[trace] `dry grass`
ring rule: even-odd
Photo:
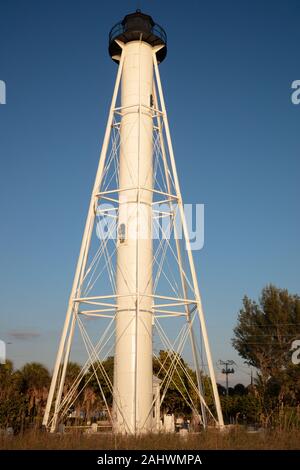
[[[130,436],[126,437],[122,436],[105,434],[88,435],[78,434],[52,435],[36,431],[28,431],[22,435],[12,436],[0,436],[0,449],[15,450],[19,449],[24,450],[32,449],[41,450],[62,449],[79,450],[131,450],[135,449],[140,450],[202,450],[207,449],[211,450],[232,449],[300,449],[300,429],[284,431],[276,430],[268,430],[257,433],[249,433],[242,429],[237,427],[225,432],[220,432],[212,430],[198,434],[191,434],[185,439],[178,435],[155,434],[135,438]]]

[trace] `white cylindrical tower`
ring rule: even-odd
[[[123,69],[121,96],[122,116],[120,134],[120,195],[117,254],[117,280],[118,309],[116,317],[115,378],[114,388],[117,402],[115,408],[117,430],[126,432],[126,425],[134,432],[151,429],[152,377],[152,298],[144,296],[152,293],[152,239],[151,235],[152,169],[152,117],[149,109],[152,89],[153,70],[152,63],[152,47],[145,42],[131,41],[124,48],[125,57]]]
[[[116,276],[117,300],[114,372],[114,411],[116,432],[127,432],[138,433],[151,431],[153,426],[152,419],[153,388],[152,355],[152,222],[153,160],[153,112],[152,108],[153,72],[153,45],[149,39],[149,34],[158,39],[155,35],[151,33],[154,24],[150,16],[137,12],[126,17],[123,22],[123,37],[118,37],[123,43],[124,60],[121,89],[120,161],[119,172],[119,209]]]

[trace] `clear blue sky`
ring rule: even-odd
[[[298,0],[266,1],[259,0],[175,1],[138,1],[117,0],[110,2],[87,0],[0,0],[0,79],[7,83],[7,104],[0,106],[1,197],[0,264],[1,306],[0,338],[10,342],[9,355],[17,366],[27,361],[40,361],[52,367],[63,320],[103,135],[116,69],[107,52],[108,33],[112,25],[139,6],[165,28],[168,35],[168,55],[161,69],[184,201],[205,203],[205,247],[195,255],[214,359],[233,359],[242,364],[231,345],[232,332],[244,293],[256,299],[264,285],[271,282],[299,293],[300,258],[299,253],[299,142],[300,106],[291,104],[291,82],[300,78],[299,55],[300,33],[300,4]],[[241,369],[233,381],[248,380]]]

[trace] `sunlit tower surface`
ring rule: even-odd
[[[170,385],[177,385],[180,377],[189,382],[194,394],[180,393],[204,427],[210,422],[222,427],[223,421],[208,339],[176,168],[158,65],[165,59],[167,51],[166,32],[147,15],[137,11],[113,27],[109,35],[109,54],[118,65],[118,70],[94,187],[92,193],[64,326],[59,346],[43,424],[53,432],[65,421],[91,376],[99,384],[99,395],[106,408],[114,432],[133,434],[158,431],[160,417],[154,417],[154,410],[163,409],[163,403]],[[67,390],[65,386],[66,373],[74,341],[82,339],[87,358],[78,376]],[[114,376],[111,382],[101,363],[108,355],[114,355]],[[160,392],[154,394],[153,357],[158,362],[161,376]],[[192,358],[196,380],[192,378],[180,356],[186,352]],[[205,393],[213,396],[214,406],[211,410],[206,404]],[[158,352],[161,348],[167,351],[167,360],[162,360]],[[113,398],[113,406],[109,405],[105,392],[109,390]],[[204,373],[211,379],[205,382],[209,390],[203,388]]]

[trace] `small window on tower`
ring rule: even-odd
[[[153,107],[154,105],[153,99],[153,95],[151,93],[150,98],[150,107]]]
[[[118,234],[120,243],[124,243],[126,238],[126,227],[124,223],[122,223],[119,225]]]

